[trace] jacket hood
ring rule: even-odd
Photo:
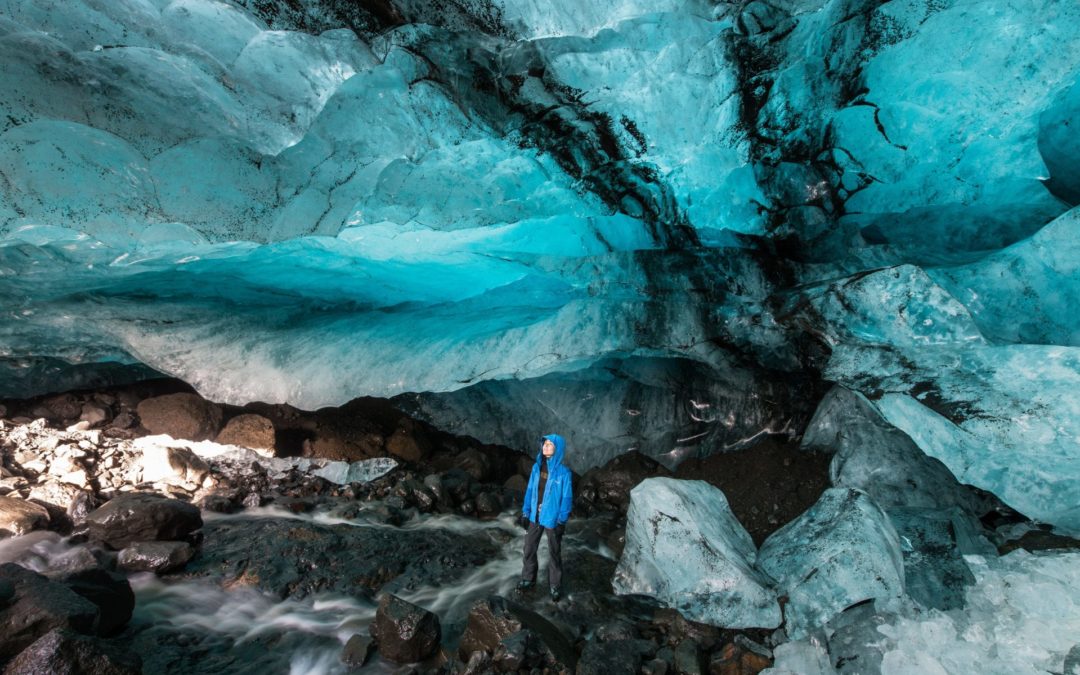
[[[557,434],[549,434],[542,437],[539,450],[537,455],[536,462],[539,463],[543,456],[542,448],[544,440],[551,440],[555,446],[555,450],[551,458],[548,460],[551,465],[561,465],[563,460],[566,442],[562,436]]]

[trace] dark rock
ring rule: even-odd
[[[117,561],[117,566],[125,571],[134,572],[145,571],[159,573],[166,573],[180,569],[193,557],[195,552],[192,546],[186,542],[180,541],[154,541],[150,542],[135,542],[120,551]]]
[[[234,496],[232,497],[221,494],[214,494],[203,497],[198,503],[200,510],[226,514],[234,513],[241,509]]]
[[[656,658],[643,664],[640,672],[644,675],[666,675],[669,667],[668,663],[662,659]]]
[[[709,675],[755,675],[772,666],[772,660],[768,657],[755,651],[743,647],[734,643],[728,643],[718,652],[712,655],[709,665]]]
[[[109,428],[116,430],[127,430],[135,424],[135,418],[128,410],[123,410],[115,416],[109,424]]]
[[[343,649],[340,659],[343,663],[351,668],[359,668],[366,664],[374,647],[374,640],[370,637],[359,634],[355,634],[348,641]]]
[[[587,643],[578,662],[576,670],[577,675],[636,675],[639,671],[641,664],[641,653],[635,640],[620,640],[604,642],[592,640]]]
[[[473,482],[472,477],[467,473],[459,469],[456,468],[446,471],[442,476],[442,484],[448,495],[456,502],[460,503],[470,497],[470,489]]]
[[[15,598],[15,588],[13,583],[7,579],[0,579],[0,609],[5,607]]]
[[[8,664],[3,675],[140,675],[142,671],[141,659],[136,655],[111,644],[63,629],[55,629],[31,644]]]
[[[35,408],[32,414],[37,417],[43,417],[55,422],[76,420],[82,413],[82,403],[72,394],[61,394],[44,399],[41,404]]]
[[[477,651],[494,653],[503,639],[522,630],[529,630],[543,646],[552,665],[556,664],[573,669],[577,661],[570,639],[544,617],[516,603],[499,596],[491,596],[475,603],[469,612],[466,628],[460,642],[459,653],[463,659],[469,658]]]
[[[441,639],[441,627],[438,617],[432,612],[387,593],[380,600],[374,621],[370,627],[371,633],[377,642],[379,651],[384,658],[397,663],[411,663],[421,661],[436,653]]]
[[[490,463],[486,455],[482,452],[474,448],[469,448],[457,455],[454,460],[454,467],[462,470],[469,474],[476,482],[484,482],[488,477],[490,473]]]
[[[114,634],[127,625],[131,618],[135,605],[135,596],[127,579],[124,575],[108,571],[99,567],[90,567],[56,579],[82,597],[88,600],[98,607],[100,613],[96,633],[105,636]]]
[[[581,495],[584,500],[592,499],[601,504],[624,511],[628,508],[631,490],[644,479],[656,476],[671,476],[670,471],[653,459],[638,452],[634,451],[617,456],[602,466],[589,470],[581,479]]]
[[[531,635],[529,630],[522,630],[505,637],[499,642],[492,656],[492,663],[499,672],[515,673],[521,671],[537,659],[530,659],[529,646]]]
[[[90,536],[93,540],[105,543],[115,549],[121,549],[136,541],[174,541],[183,539],[202,526],[202,519],[197,507],[181,501],[146,493],[128,493],[119,495],[91,513],[87,518]]]
[[[477,514],[482,517],[489,517],[494,516],[501,512],[502,508],[502,502],[497,496],[489,492],[482,492],[476,496],[475,501]]]
[[[676,671],[682,674],[689,675],[701,675],[702,671],[702,667],[700,649],[697,641],[691,638],[682,640],[675,650],[674,655]]]
[[[282,597],[302,597],[321,591],[363,596],[392,582],[391,593],[395,587],[445,584],[501,555],[501,545],[484,533],[454,532],[432,528],[419,530],[343,525],[327,525],[280,518],[237,518],[208,521],[203,530],[204,540],[199,555],[188,563],[184,574],[194,576],[218,576],[226,585],[249,584]]]
[[[49,512],[42,506],[22,499],[0,495],[0,537],[9,536],[19,536],[35,530],[47,527],[50,521]]]
[[[506,480],[504,484],[504,488],[511,491],[519,493],[523,495],[527,488],[528,482],[528,478],[515,474]]]
[[[634,625],[624,620],[616,620],[603,624],[595,629],[595,636],[598,641],[603,642],[633,640],[638,637],[638,633]]]
[[[79,525],[85,522],[89,514],[99,506],[98,501],[94,494],[88,490],[80,490],[71,501],[67,509],[67,515],[74,525]]]
[[[145,399],[138,404],[137,412],[143,427],[155,434],[165,434],[174,438],[199,441],[214,439],[221,425],[222,415],[221,408],[195,394],[185,393],[177,393]]]
[[[70,628],[83,633],[92,633],[98,620],[98,607],[61,583],[53,582],[42,576],[13,563],[0,564],[0,580],[5,580],[14,586],[14,600],[0,612],[0,662],[22,651],[37,639],[56,628]]]
[[[386,439],[386,451],[392,455],[408,462],[419,462],[430,452],[430,445],[418,429],[413,421],[407,418],[402,418],[396,431]]]
[[[248,448],[275,451],[275,430],[271,421],[263,416],[254,414],[243,414],[230,419],[222,431],[217,435],[216,443],[227,444]]]
[[[661,628],[671,644],[681,643],[686,640],[693,640],[697,646],[707,651],[712,649],[717,645],[722,632],[716,627],[686,619],[676,609],[664,608],[656,611],[653,618],[653,623]]]

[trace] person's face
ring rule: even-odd
[[[546,439],[542,446],[542,452],[545,457],[551,457],[555,451],[555,447],[554,443],[550,439]]]

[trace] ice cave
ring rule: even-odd
[[[777,675],[1080,675],[1080,48],[1080,2],[1054,0],[0,0],[0,671],[13,674],[360,673],[506,673]],[[552,432],[566,439],[565,457],[541,445]],[[539,578],[521,565],[540,541]],[[573,495],[557,510],[552,485]]]

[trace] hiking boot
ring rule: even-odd
[[[560,588],[553,585],[550,589],[550,596],[553,602],[558,602],[562,597]]]
[[[515,589],[519,592],[524,592],[532,589],[535,584],[535,582],[522,579],[518,583]]]

